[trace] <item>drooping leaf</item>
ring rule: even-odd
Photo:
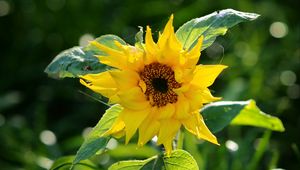
[[[199,37],[203,34],[204,38],[203,44],[201,50],[203,50],[211,45],[215,41],[216,37],[220,35],[224,35],[228,29],[236,25],[241,22],[250,21],[256,19],[259,15],[254,13],[250,13],[242,12],[231,9],[226,9],[224,10],[218,11],[208,15],[198,18],[193,19],[187,22],[183,25],[177,30],[176,35],[179,40],[183,45],[184,49],[191,49],[196,43]]]
[[[51,170],[68,170],[70,169],[72,165],[72,161],[73,161],[75,156],[66,156],[58,159],[53,163],[50,169]],[[79,170],[94,170],[98,169],[96,165],[92,162],[89,160],[82,160],[84,161],[80,161],[77,165],[73,166],[74,169]]]
[[[80,75],[84,75],[90,73],[96,73],[104,71],[107,69],[106,65],[101,64],[98,59],[92,54],[94,53],[87,52],[82,49],[82,47],[74,47],[66,50],[57,55],[51,63],[46,67],[45,71],[50,77],[55,78],[63,78],[70,77],[72,78],[77,77]]]
[[[192,156],[187,152],[183,150],[173,150],[169,156],[166,155],[162,156],[156,156],[149,158],[145,160],[137,160],[121,161],[114,164],[108,169],[111,170],[134,170],[138,169],[143,170],[148,170],[152,169],[159,170],[198,170],[198,166],[196,162]]]
[[[257,107],[255,102],[254,100],[250,100],[248,105],[244,107],[244,109],[232,120],[231,124],[234,125],[248,125],[253,126],[262,127],[276,131],[280,131],[280,132],[284,131],[284,128],[282,123],[281,120],[276,117],[269,115],[263,112]]]
[[[265,128],[276,131],[285,131],[281,121],[276,117],[268,115],[262,112],[255,104],[255,100],[250,100],[248,101],[225,101],[215,102],[207,105],[201,109],[201,113],[209,129],[214,133],[219,131],[230,124],[230,123],[238,125],[248,125]]]
[[[110,138],[110,137],[105,136],[101,136],[108,130],[109,130],[112,125],[119,114],[123,109],[120,105],[113,105],[111,108],[107,109],[105,113],[98,123],[92,130],[87,137],[81,146],[77,153],[73,163],[75,164],[82,160],[86,159],[92,156],[98,151],[105,148],[107,143]]]
[[[101,64],[96,56],[99,55],[106,55],[105,53],[97,48],[91,44],[90,44],[85,47],[74,47],[66,50],[57,55],[50,64],[46,67],[45,71],[50,77],[55,78],[64,78],[69,77],[73,78],[82,75],[94,73],[99,73],[111,68],[106,65]],[[116,40],[122,44],[126,43],[120,38],[114,35],[104,35],[94,40],[108,47],[117,49],[115,42]]]

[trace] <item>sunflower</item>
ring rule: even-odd
[[[157,136],[157,145],[163,144],[168,155],[172,149],[172,142],[176,134],[182,126],[197,137],[208,141],[215,144],[218,144],[216,137],[210,131],[207,127],[199,111],[203,104],[218,100],[218,97],[213,97],[208,88],[226,66],[222,65],[197,65],[200,55],[201,48],[204,36],[200,36],[197,42],[192,49],[184,49],[182,44],[177,38],[174,32],[172,15],[158,39],[157,43],[154,42],[151,30],[148,25],[146,29],[145,43],[141,46],[124,45],[115,40],[115,48],[111,48],[92,40],[91,44],[107,54],[106,56],[98,56],[100,63],[113,67],[113,69],[96,74],[88,74],[81,77],[80,82],[92,90],[108,98],[110,103],[118,103],[124,108],[116,120],[113,125],[104,135],[113,135],[117,137],[121,137],[125,135],[125,142],[128,143],[137,130],[139,135],[138,145],[142,146],[155,136]]]

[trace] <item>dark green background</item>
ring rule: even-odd
[[[0,73],[1,82],[0,87],[0,169],[26,169],[30,170],[43,169],[37,162],[43,157],[53,160],[63,155],[73,155],[79,147],[83,140],[82,135],[83,128],[95,126],[107,107],[80,92],[87,91],[76,79],[55,80],[47,77],[43,70],[60,51],[77,45],[81,36],[88,33],[96,37],[109,33],[119,35],[127,42],[132,43],[139,26],[150,25],[156,37],[172,13],[175,15],[174,25],[176,29],[182,24],[190,19],[208,14],[220,9],[231,8],[242,11],[259,13],[261,16],[258,20],[242,24],[229,30],[226,36],[219,37],[214,45],[202,53],[201,63],[212,64],[222,63],[229,66],[211,88],[215,96],[223,96],[225,100],[245,100],[252,98],[256,100],[259,107],[265,112],[280,117],[286,129],[285,133],[273,132],[267,147],[258,163],[257,169],[268,169],[272,167],[287,169],[299,169],[300,156],[299,151],[299,131],[300,127],[299,106],[300,37],[299,6],[296,0],[280,1],[267,0],[263,1],[246,1],[221,0],[215,1],[201,0],[197,1],[187,0],[142,1],[132,0],[6,0],[11,7],[8,15],[0,16],[0,54],[1,58]],[[203,167],[207,169],[244,169],[251,161],[256,151],[254,147],[263,134],[265,130],[251,127],[230,127],[217,134],[222,147],[217,147],[207,143],[199,144],[198,148],[203,157],[204,163]],[[285,23],[288,27],[288,34],[282,38],[275,38],[270,35],[269,29],[271,24],[277,21]],[[57,138],[57,143],[51,146],[47,146],[40,141],[40,133],[46,129],[53,131]],[[289,86],[282,84],[280,77],[285,70],[293,71],[299,80]],[[233,153],[225,147],[225,142],[229,139],[235,141],[239,146],[239,150]],[[253,60],[252,56],[256,56],[257,61],[249,64]]]

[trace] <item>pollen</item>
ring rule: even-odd
[[[141,79],[145,82],[146,86],[146,91],[144,92],[146,96],[148,101],[150,101],[150,105],[160,107],[167,105],[169,103],[176,103],[177,101],[178,96],[173,90],[181,87],[181,84],[176,81],[174,72],[171,67],[168,66],[164,64],[161,64],[156,62],[148,65],[145,65],[143,70],[139,73]]]

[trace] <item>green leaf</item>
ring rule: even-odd
[[[268,115],[262,112],[256,105],[254,100],[250,100],[248,101],[227,101],[215,102],[207,105],[201,109],[201,113],[207,126],[213,133],[218,132],[231,123],[237,125],[247,125],[266,128],[271,130],[283,132],[284,128],[281,121],[276,117]]]
[[[87,45],[89,46],[83,47],[75,47],[66,50],[57,55],[50,64],[46,67],[45,71],[50,77],[55,78],[63,78],[70,77],[72,78],[87,74],[99,73],[111,69],[107,65],[101,64],[96,56],[99,55],[106,55],[105,53],[97,48],[91,44]],[[115,41],[121,42],[119,43],[124,44],[126,43],[120,38],[114,35],[104,35],[94,40],[102,44],[113,49],[117,49],[119,48],[115,45]]]
[[[198,166],[196,162],[192,156],[187,152],[183,150],[173,150],[169,156],[164,155],[163,157],[161,156],[156,156],[149,158],[145,160],[137,160],[121,161],[114,164],[108,169],[110,170],[137,170],[135,169],[148,170],[152,169],[161,170],[198,170]]]
[[[113,105],[111,108],[107,109],[105,113],[98,123],[92,130],[87,137],[84,142],[79,149],[73,162],[73,164],[75,164],[82,160],[86,159],[92,156],[98,151],[105,148],[107,143],[110,138],[111,137],[103,137],[102,135],[108,130],[109,130],[112,125],[119,114],[123,109],[120,105]]]
[[[64,51],[57,55],[50,64],[46,67],[45,71],[50,77],[55,78],[63,78],[70,77],[72,78],[91,73],[96,73],[101,72],[107,70],[107,66],[100,63],[99,62],[98,58],[97,58],[90,52],[86,52],[81,48],[83,47],[74,47],[72,48]]]
[[[72,166],[72,161],[73,161],[75,156],[64,156],[66,157],[62,157],[56,160],[51,167],[50,170],[69,170]],[[73,169],[80,170],[93,170],[98,169],[96,165],[89,160],[83,160],[85,161],[80,161],[77,165],[73,166]]]
[[[197,164],[193,157],[187,152],[183,150],[174,150],[168,158],[168,156],[164,156],[163,161],[164,161],[165,169],[168,170],[176,169],[177,170],[197,170],[199,169]]]
[[[261,127],[277,131],[283,132],[284,130],[283,124],[282,124],[281,120],[276,117],[269,115],[263,112],[257,107],[255,102],[254,100],[250,100],[248,105],[232,120],[231,124],[234,125],[247,125]]]
[[[242,12],[231,9],[226,9],[224,10],[218,11],[208,15],[198,18],[193,19],[187,22],[183,25],[177,30],[176,35],[179,40],[183,45],[184,49],[190,49],[196,44],[199,37],[203,34],[204,38],[203,44],[201,50],[203,50],[211,45],[215,41],[216,37],[220,35],[224,35],[228,29],[236,25],[241,22],[250,21],[255,19],[260,16],[254,13],[250,13]]]

